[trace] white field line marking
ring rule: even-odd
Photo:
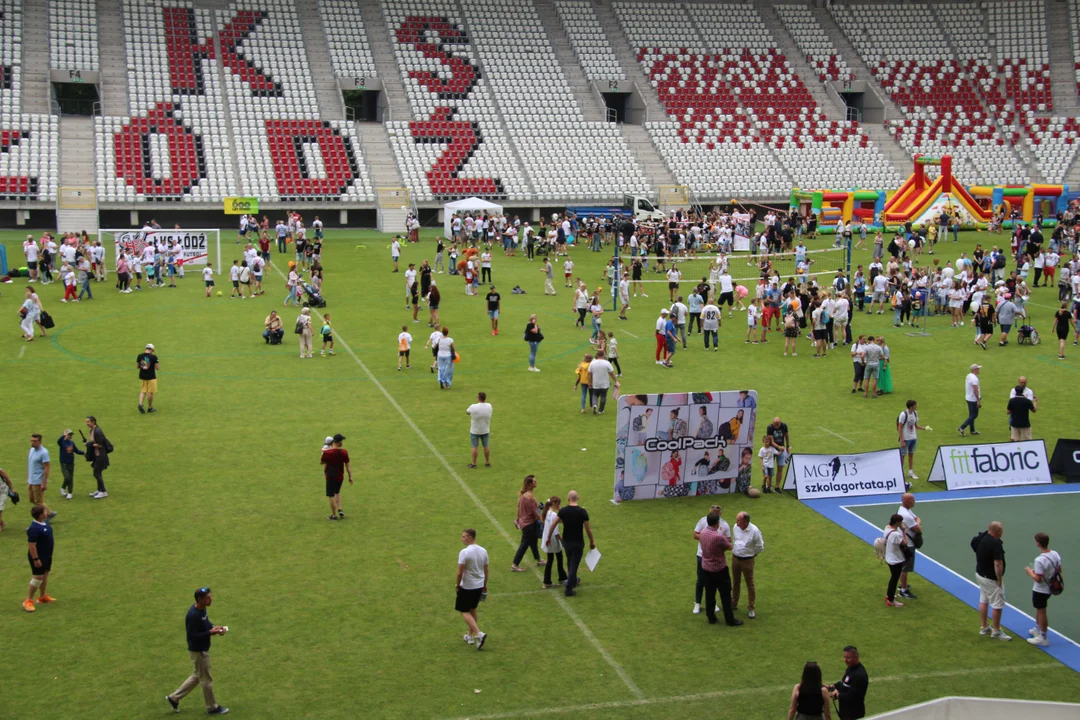
[[[1059,491],[1055,493],[1027,493],[1003,495],[991,495],[971,497],[948,497],[928,499],[919,498],[918,503],[929,503],[959,501],[966,501],[984,499],[1005,499],[1021,497],[1043,497],[1049,499],[1058,494],[1065,494],[1080,493],[1080,488]],[[887,506],[895,505],[895,503],[874,503],[872,504],[855,504],[844,507],[864,507]]]
[[[20,350],[18,354],[18,358],[21,359],[24,355],[26,350],[26,346],[25,344],[20,347]]]
[[[553,585],[551,589],[541,589],[526,591],[505,592],[495,593],[489,593],[488,597],[499,597],[524,596],[537,594],[558,592],[561,591],[560,586]],[[613,588],[621,587],[620,585],[612,584],[591,584],[587,586],[589,590]]]
[[[635,339],[640,339],[639,337],[628,331],[622,329],[621,333],[629,336]]]
[[[517,543],[475,493],[382,384],[354,352],[340,333],[336,332],[336,339],[370,380],[434,456],[443,466],[496,530],[512,547],[516,547]],[[552,597],[560,607],[571,619],[604,660],[616,673],[636,699],[644,699],[644,693],[633,681],[625,670],[606,649],[560,593],[551,593]],[[286,277],[275,264],[270,264],[282,278]],[[538,580],[542,579],[542,575],[534,568],[534,575]]]
[[[923,557],[925,561],[932,563],[947,572],[971,586],[974,590],[978,591],[979,587],[976,583],[935,559],[925,554],[921,551],[916,551],[918,556]],[[1058,638],[1080,648],[1080,643],[1054,629],[1050,629],[1051,637]],[[880,529],[868,520],[853,512],[845,506],[841,506],[843,510],[862,522],[880,532]],[[1007,606],[1011,608],[1021,615],[1034,623],[1035,619],[1031,615],[1015,606],[1011,602],[1007,602]]]
[[[830,435],[846,442],[850,444],[855,444],[855,442],[846,437],[835,432],[823,426],[818,426],[819,429]]]
[[[469,720],[498,720],[568,714],[578,714],[584,711],[603,710],[705,701],[737,696],[778,694],[784,692],[790,693],[790,684],[773,686],[742,688],[659,698],[645,698],[636,700],[616,701],[550,708],[531,709],[509,712],[466,716]],[[873,683],[892,683],[966,676],[1044,670],[1062,665],[1056,662],[1050,663],[1005,666],[1001,667],[994,666],[881,677],[873,677]]]

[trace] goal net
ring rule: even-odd
[[[820,286],[830,286],[838,270],[849,276],[846,247],[831,247],[806,251],[763,254],[730,254],[725,257],[728,271],[734,282],[752,289],[764,273],[773,276],[778,272],[782,283],[793,278],[797,284],[807,284],[812,278]],[[667,271],[676,267],[681,273],[681,283],[697,283],[703,278],[708,282],[714,282],[715,275],[719,273],[721,262],[719,254],[699,253],[695,255],[679,256],[638,256],[642,263],[641,282],[669,282]],[[634,258],[626,255],[619,255],[619,262],[628,277],[633,277],[631,269]]]
[[[133,257],[142,258],[147,248],[152,246],[168,254],[171,248],[179,246],[178,262],[184,265],[205,265],[209,262],[213,262],[217,275],[222,272],[220,229],[147,230],[143,229],[101,229],[98,234],[102,244],[107,249],[111,243],[114,249],[114,263],[122,251]]]

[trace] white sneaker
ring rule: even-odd
[[[1033,627],[1028,630],[1028,635],[1032,637],[1034,637],[1040,635],[1041,633],[1038,627]]]
[[[700,604],[699,603],[695,603],[693,609],[693,614],[698,615],[696,614],[700,614],[701,608]]]
[[[1028,643],[1036,646],[1045,647],[1049,646],[1050,644],[1046,636],[1041,634],[1027,639]]]
[[[101,499],[109,497],[107,492],[96,492],[93,496],[94,499]]]
[[[917,480],[918,478],[915,474],[913,470],[909,469],[908,474],[909,478],[913,480]]]
[[[91,498],[95,497],[98,493],[98,491],[93,491],[88,494]]]
[[[69,500],[70,500],[73,498],[73,494],[69,493],[66,494],[66,499]]]
[[[748,611],[748,618],[753,619],[757,616],[756,615],[755,611],[751,609],[751,610]]]
[[[989,635],[991,635],[993,631],[992,630],[989,626],[985,627],[981,627],[979,631],[979,634],[984,636]]]
[[[718,605],[717,604],[714,608],[714,611],[717,613],[721,613],[722,611],[721,607]]]
[[[464,634],[463,639],[467,644],[472,645],[473,645],[475,641],[471,634]]]
[[[1006,641],[1011,641],[1012,637],[1002,630],[991,632],[991,637],[999,640]]]

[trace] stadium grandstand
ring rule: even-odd
[[[0,10],[0,152],[0,201],[6,226],[40,223],[55,210],[60,231],[137,224],[140,212],[217,224],[225,197],[257,198],[265,209],[298,205],[323,209],[331,224],[400,228],[407,210],[432,219],[446,200],[484,197],[514,209],[620,205],[625,194],[655,199],[673,186],[695,204],[784,200],[793,188],[898,188],[916,155],[953,155],[955,178],[968,185],[1051,183],[1080,187],[1076,162],[1080,76],[1080,1],[1030,0],[1007,2],[657,2],[622,0],[3,0]],[[918,27],[902,44],[893,41],[897,26]]]

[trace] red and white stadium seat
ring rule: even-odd
[[[538,200],[621,200],[623,193],[648,193],[648,186],[643,173],[631,155],[628,144],[614,124],[586,120],[562,71],[532,0],[461,0],[468,26],[475,34],[475,42],[481,63],[489,78],[491,90],[505,119],[506,127]]]
[[[374,197],[366,166],[362,161],[357,133],[349,122],[321,120],[298,17],[292,0],[246,0],[230,3],[228,11],[217,11],[217,26],[227,67],[231,51],[235,54],[225,84],[239,168],[241,193],[276,201],[372,201]]]
[[[99,71],[99,62],[97,28],[97,10],[95,0],[48,0],[49,39],[50,45],[50,67],[55,69],[95,71]]]
[[[23,85],[21,81],[22,47],[22,3],[14,0],[1,0],[0,5],[0,101],[0,200],[27,200],[52,201],[56,199],[59,174],[59,124],[56,116],[21,113]]]
[[[814,69],[822,82],[854,80],[854,75],[849,69],[837,50],[807,5],[776,5],[775,9],[785,27],[808,62]]]
[[[352,0],[319,0],[318,5],[335,76],[339,78],[364,78],[377,77],[376,65],[370,47],[359,4]]]
[[[413,120],[387,122],[387,129],[404,181],[419,202],[472,195],[524,201],[532,195],[503,127],[487,80],[479,66],[476,50],[455,2],[447,0],[387,0],[381,3]]]
[[[587,79],[596,82],[625,80],[626,76],[622,69],[611,45],[604,33],[593,6],[585,0],[554,0],[555,8],[585,75]]]

